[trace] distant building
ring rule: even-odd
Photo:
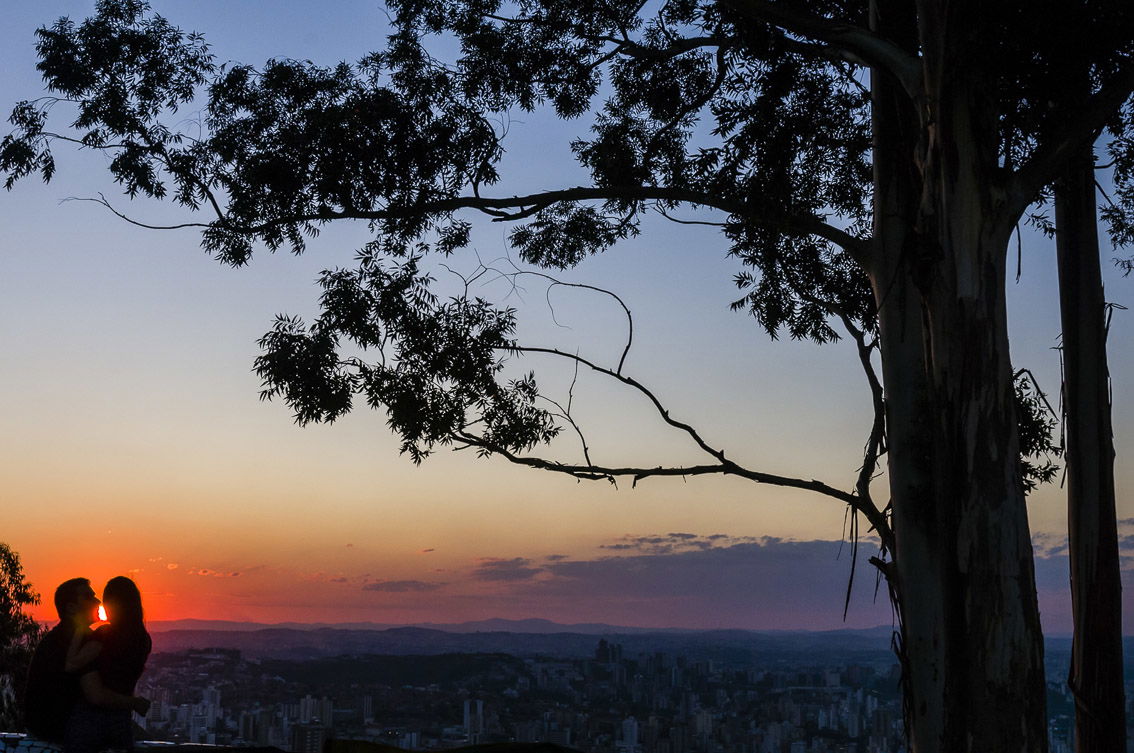
[[[634,716],[630,716],[622,721],[621,728],[621,742],[619,746],[620,750],[626,753],[639,753],[640,749],[639,742],[639,724],[637,720]]]
[[[290,750],[294,753],[322,753],[327,737],[327,731],[322,725],[301,723],[292,726],[290,738]]]
[[[319,699],[309,695],[299,700],[299,708],[298,719],[301,724],[319,724],[329,729],[333,726],[333,701],[325,696]]]
[[[466,737],[470,744],[477,744],[484,732],[484,701],[480,699],[465,699],[463,706],[463,725]]]

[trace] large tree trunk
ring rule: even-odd
[[[1078,753],[1100,753],[1126,750],[1121,625],[1121,592],[1113,466],[1114,456],[1106,349],[1105,314],[1096,218],[1093,152],[1088,146],[1078,153],[1056,189],[1057,246],[1063,343],[1068,524],[1074,630],[1071,671],[1068,682],[1076,701],[1075,742]]]
[[[1046,749],[1043,655],[1026,509],[1019,474],[1011,369],[1006,358],[1003,296],[987,296],[989,288],[1003,289],[1003,245],[991,237],[964,253],[961,263],[937,262],[932,288],[926,292],[899,270],[881,315],[884,374],[886,379],[892,519],[896,542],[892,575],[900,601],[910,743],[916,753],[967,751],[1041,751]],[[946,272],[960,278],[959,265],[982,269],[971,281],[983,293],[968,295],[947,283]]]
[[[937,6],[927,2],[918,9],[928,97],[916,113],[892,80],[876,70],[872,76],[876,146],[887,144],[888,151],[875,150],[875,242],[867,265],[879,310],[880,344],[885,385],[889,475],[895,548],[890,577],[900,612],[908,734],[914,753],[986,752],[1033,753],[1047,749],[1042,637],[1035,592],[1032,549],[1020,472],[1012,372],[1009,360],[1005,292],[1005,261],[1011,223],[998,213],[994,177],[981,172],[997,162],[987,134],[994,133],[995,118],[982,109],[978,88],[952,78],[951,47]],[[872,4],[874,28],[891,40],[911,23],[905,3],[877,0]]]

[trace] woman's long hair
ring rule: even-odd
[[[136,585],[131,579],[124,576],[117,576],[108,581],[103,592],[103,602],[110,605],[114,613],[112,617],[112,624],[116,630],[120,630],[128,633],[146,633],[140,591]]]

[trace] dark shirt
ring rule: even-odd
[[[110,625],[104,625],[95,630],[90,640],[102,643],[103,647],[95,661],[86,671],[97,670],[105,687],[124,695],[133,695],[138,680],[143,670],[152,646],[150,637],[145,630],[127,630]]]
[[[25,701],[25,726],[32,735],[45,741],[62,743],[68,718],[81,695],[79,676],[86,668],[70,673],[65,671],[67,652],[74,633],[72,627],[61,623],[44,635],[36,648],[28,672]]]

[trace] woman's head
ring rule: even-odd
[[[118,576],[109,580],[104,588],[102,601],[106,609],[109,622],[113,625],[120,626],[141,626],[143,622],[143,613],[140,592],[135,583],[129,578],[122,576]]]

